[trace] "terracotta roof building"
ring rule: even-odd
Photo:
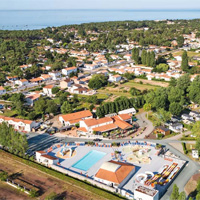
[[[95,176],[94,179],[97,181],[105,184],[116,188],[121,187],[132,177],[135,172],[135,166],[130,164],[119,162],[111,160],[112,161],[105,162],[103,163],[98,171]]]
[[[60,115],[59,120],[64,126],[71,125],[76,125],[74,124],[81,122],[79,121],[89,119],[93,118],[93,117],[92,113],[88,110],[83,110],[85,111],[82,111],[74,113],[64,115]]]

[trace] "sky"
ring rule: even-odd
[[[48,9],[200,9],[200,0],[0,0],[0,10],[24,10],[29,9],[27,10]]]

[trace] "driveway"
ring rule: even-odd
[[[134,138],[137,139],[141,139],[145,138],[145,136],[149,135],[154,129],[153,123],[149,120],[146,118],[146,116],[147,112],[142,112],[144,113],[138,114],[136,116],[138,120],[137,122],[141,128],[147,127],[146,128],[141,135],[140,135]]]

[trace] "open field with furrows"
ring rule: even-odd
[[[121,96],[132,97],[132,96],[129,92],[130,88],[134,87],[142,91],[145,90],[155,89],[161,87],[159,86],[166,87],[168,86],[168,83],[155,81],[150,81],[142,79],[134,79],[136,80],[132,80],[123,84],[118,84],[118,86],[116,87],[108,87],[102,88],[97,91],[100,94],[107,94],[107,95],[111,94],[116,97]],[[108,101],[112,98],[113,100],[112,96],[106,101]],[[141,80],[143,83],[142,85],[140,82]]]
[[[18,176],[22,179],[33,184],[41,189],[39,199],[43,199],[47,196],[52,192],[57,192],[59,199],[75,200],[75,199],[79,200],[83,200],[85,199],[90,200],[117,199],[121,199],[114,195],[79,181],[72,178],[51,170],[37,164],[22,159],[0,150],[0,169],[6,171],[10,175],[14,174]],[[17,199],[30,199],[29,196],[8,185],[5,183],[0,183],[0,199],[8,199],[8,200],[12,199],[16,200]],[[62,179],[57,178],[56,176],[62,176]]]

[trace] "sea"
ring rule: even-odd
[[[87,10],[82,10],[79,9],[75,10],[0,10],[0,30],[31,30],[44,28],[49,27],[55,27],[65,25],[78,24],[94,22],[119,21],[132,20],[136,21],[147,20],[155,20],[178,19],[195,19],[200,18],[200,10],[99,10],[95,9]]]

